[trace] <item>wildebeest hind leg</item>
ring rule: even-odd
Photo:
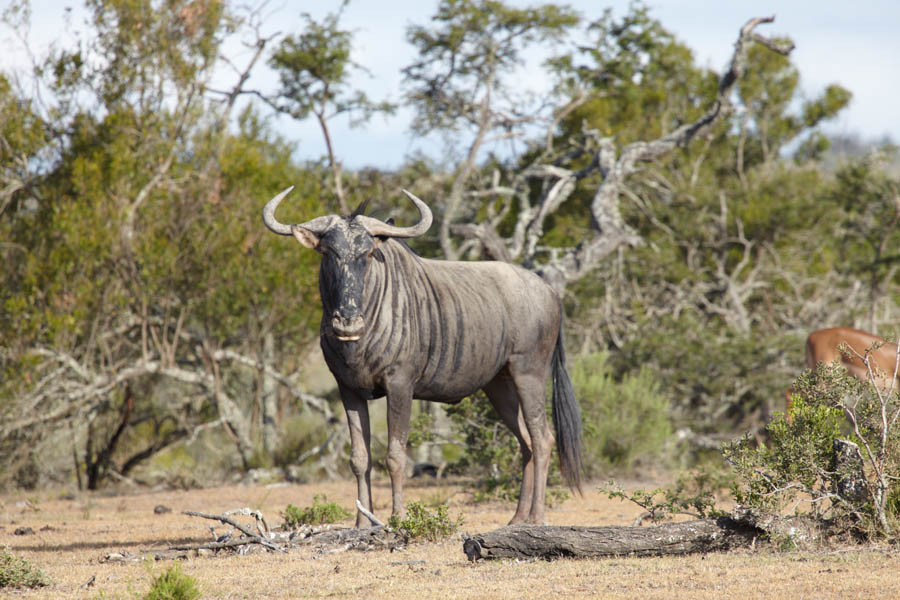
[[[399,384],[391,382],[387,387],[387,421],[388,435],[387,464],[391,480],[392,496],[392,516],[404,518],[406,511],[403,501],[403,487],[405,478],[406,456],[406,450],[409,432],[412,401],[412,387],[405,382]]]
[[[543,525],[545,520],[545,507],[546,485],[552,448],[554,439],[546,418],[545,393],[546,377],[543,372],[535,373],[536,369],[530,368],[534,363],[523,361],[523,365],[518,365],[516,360],[510,360],[510,370],[520,401],[520,408],[531,443],[533,455],[533,494],[530,510],[525,522],[530,524]]]
[[[512,432],[518,441],[522,458],[522,482],[517,509],[509,524],[525,522],[531,510],[534,488],[533,454],[531,450],[531,441],[520,408],[519,397],[512,379],[505,369],[483,388],[490,401],[504,423]]]
[[[353,390],[339,386],[342,400],[347,417],[350,435],[351,455],[351,468],[357,480],[358,500],[366,510],[372,511],[370,474],[371,470],[370,445],[370,426],[367,399],[361,397]],[[358,511],[356,522],[356,529],[365,528],[371,526],[368,518]]]

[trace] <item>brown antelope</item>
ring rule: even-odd
[[[837,327],[814,331],[808,336],[806,344],[806,355],[807,367],[814,371],[819,363],[828,364],[838,361],[853,376],[863,382],[869,381],[869,373],[863,358],[867,355],[875,381],[883,391],[888,389],[892,383],[897,357],[897,346],[876,335],[860,330],[844,327]],[[786,412],[790,416],[792,390],[788,390]]]

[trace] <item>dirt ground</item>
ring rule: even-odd
[[[403,551],[321,553],[309,548],[289,553],[198,557],[182,561],[182,570],[198,579],[205,598],[442,598],[657,598],[674,599],[723,598],[900,598],[900,552],[894,549],[845,547],[816,552],[779,552],[769,548],[691,557],[584,560],[467,562],[459,535],[442,542],[412,545]],[[106,562],[109,553],[140,557],[145,550],[164,549],[173,544],[210,541],[212,524],[218,533],[225,533],[226,526],[181,514],[186,510],[218,513],[241,506],[261,510],[273,526],[281,522],[280,513],[287,504],[310,506],[316,493],[349,508],[355,503],[355,485],[349,481],[313,485],[237,486],[187,491],[162,491],[113,496],[83,493],[67,497],[57,492],[22,493],[0,496],[0,544],[44,570],[53,584],[46,588],[26,591],[0,591],[0,596],[23,598],[137,598],[146,593],[153,577],[171,564],[165,561]],[[451,518],[462,512],[467,533],[485,532],[504,525],[514,512],[512,504],[474,504],[459,483],[413,482],[408,486],[406,499],[449,503]],[[609,499],[594,486],[588,486],[583,498],[572,498],[548,512],[549,525],[628,525],[640,511],[637,507]],[[389,485],[385,482],[375,483],[376,513],[386,519],[389,512]],[[29,526],[35,533],[15,536],[14,530]],[[154,508],[162,504],[172,511],[155,515]]]

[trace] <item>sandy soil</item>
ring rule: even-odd
[[[414,545],[401,552],[317,552],[308,548],[284,555],[264,554],[191,558],[182,562],[183,571],[198,578],[205,598],[492,598],[692,598],[900,598],[900,552],[886,548],[839,548],[815,553],[781,552],[768,548],[714,555],[668,558],[584,560],[467,562],[459,535],[439,543]],[[223,534],[226,526],[183,515],[182,511],[220,512],[244,506],[261,510],[273,525],[281,522],[279,514],[288,503],[309,506],[317,493],[348,508],[354,505],[355,485],[348,481],[322,484],[271,487],[237,486],[187,491],[164,491],[112,496],[83,493],[67,499],[48,491],[0,496],[0,544],[43,569],[53,582],[50,587],[27,591],[0,591],[0,596],[28,598],[139,598],[148,590],[153,577],[170,564],[148,560],[125,563],[105,561],[110,552],[140,557],[142,551],[165,548],[176,543],[210,541],[210,524]],[[471,504],[471,498],[458,483],[411,482],[406,499],[449,503],[452,518],[462,512],[468,533],[487,531],[504,525],[514,512],[511,504]],[[600,525],[628,525],[640,511],[637,507],[610,499],[590,485],[584,497],[571,499],[548,512],[549,524]],[[376,513],[388,517],[389,487],[385,481],[375,485]],[[13,535],[20,526],[33,528],[33,535]],[[169,506],[171,513],[154,514],[157,505]]]

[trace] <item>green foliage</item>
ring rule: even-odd
[[[43,587],[49,585],[49,580],[43,572],[24,559],[13,555],[7,547],[0,551],[0,589],[19,588],[30,588]]]
[[[671,400],[671,417],[676,426],[688,426],[701,430],[730,429],[753,413],[763,412],[772,398],[777,398],[790,383],[783,374],[774,377],[770,372],[776,359],[793,354],[800,360],[803,340],[783,334],[742,333],[713,317],[686,311],[677,317],[666,315],[652,321],[641,319],[641,330],[653,333],[632,337],[611,360],[614,372],[629,373],[642,367],[652,370],[659,384]],[[722,398],[729,398],[728,405],[723,406]]]
[[[896,266],[898,259],[894,250],[900,243],[900,229],[896,226],[900,218],[900,207],[897,202],[900,192],[900,178],[887,174],[881,167],[885,159],[895,153],[888,149],[848,163],[837,171],[835,184],[827,198],[842,209],[842,218],[835,223],[834,234],[841,237],[836,246],[841,261],[837,266],[844,273],[865,273],[871,281],[871,293],[873,301],[877,300],[885,283],[897,281]]]
[[[843,418],[840,410],[823,405],[811,406],[795,394],[792,408],[792,417],[789,422],[784,413],[778,413],[766,429],[769,436],[769,443],[757,447],[749,436],[730,444],[724,451],[725,457],[735,469],[737,476],[734,492],[737,503],[778,512],[803,495],[808,493],[815,500],[828,498],[834,481],[830,472],[833,442],[841,435],[840,428]],[[818,502],[813,505],[818,511],[820,506]]]
[[[435,511],[430,511],[423,503],[414,501],[407,504],[407,515],[403,518],[392,516],[388,522],[388,526],[402,535],[409,540],[422,541],[437,541],[447,537],[463,525],[464,519],[460,513],[454,521],[449,518],[449,507],[445,504],[439,505]]]
[[[281,426],[283,431],[272,457],[273,464],[282,467],[295,464],[303,453],[317,446],[326,440],[328,432],[322,429],[320,420],[308,415],[300,415],[283,419]]]
[[[187,428],[217,419],[219,404],[183,380],[214,377],[224,393],[248,400],[258,396],[247,367],[227,361],[209,364],[206,351],[265,357],[269,366],[286,372],[295,366],[297,347],[309,342],[317,333],[318,313],[303,308],[317,302],[316,254],[301,252],[287,240],[266,235],[258,217],[261,203],[291,183],[296,185],[295,199],[284,212],[299,222],[321,212],[319,171],[293,164],[291,145],[275,134],[251,107],[238,116],[238,130],[231,133],[226,105],[209,99],[203,91],[221,41],[232,27],[221,2],[207,2],[174,10],[166,2],[91,2],[88,42],[76,50],[49,56],[36,75],[54,78],[53,137],[37,148],[44,132],[27,113],[31,103],[12,101],[10,88],[0,84],[0,105],[19,105],[20,125],[3,131],[15,145],[0,144],[16,153],[11,165],[38,165],[41,170],[17,176],[29,189],[13,195],[9,210],[0,209],[0,256],[16,266],[0,275],[0,337],[5,343],[0,362],[0,395],[5,399],[26,397],[47,372],[60,366],[53,353],[86,371],[66,370],[76,386],[96,377],[122,381],[137,390],[135,404],[111,457],[113,463],[130,467],[187,435]],[[74,422],[74,439],[90,435],[85,463],[93,460],[122,422],[122,387],[111,386],[101,394],[88,393],[90,423]],[[40,435],[34,427],[13,431],[10,447],[29,448],[26,437]],[[173,379],[140,372],[145,362],[172,367]],[[63,419],[76,414],[51,397],[38,413],[59,410]],[[238,448],[244,464],[249,462],[255,439]],[[139,372],[131,377],[119,377],[124,368]],[[239,427],[237,410],[228,426]]]
[[[617,498],[635,503],[647,512],[638,518],[641,523],[645,520],[656,522],[670,519],[677,515],[686,515],[698,518],[708,518],[720,516],[724,514],[721,510],[715,508],[716,502],[716,493],[721,487],[721,478],[706,470],[697,470],[690,473],[680,476],[673,485],[665,488],[657,488],[651,491],[639,490],[629,493],[618,487],[613,480],[600,489],[611,499]]]
[[[579,356],[572,361],[571,374],[574,388],[580,401],[584,426],[584,462],[588,477],[595,477],[614,469],[629,471],[639,464],[665,464],[674,445],[669,410],[669,400],[663,392],[656,376],[648,369],[640,369],[626,375],[619,381],[615,381],[607,352]]]
[[[519,446],[513,435],[500,419],[489,400],[481,390],[457,404],[448,406],[446,410],[454,431],[460,438],[460,444],[466,451],[450,468],[454,472],[468,473],[487,478],[492,488],[509,485],[519,470]]]
[[[407,441],[408,448],[413,449],[419,446],[423,443],[431,442],[436,439],[434,432],[434,418],[429,412],[421,411],[411,418],[409,435]]]
[[[507,84],[514,75],[526,49],[544,41],[562,39],[579,21],[577,14],[570,7],[554,4],[544,4],[526,8],[518,8],[498,0],[440,0],[430,27],[415,25],[408,28],[407,39],[417,50],[418,60],[403,70],[410,91],[407,97],[417,113],[412,127],[416,133],[423,134],[437,130],[445,133],[471,126],[474,110],[484,96],[491,97],[491,90],[501,87],[507,94],[513,91]],[[511,102],[510,112],[518,112],[524,105]],[[508,120],[503,119],[502,127],[508,127]]]
[[[321,22],[317,22],[307,12],[302,15],[306,23],[303,34],[285,36],[269,59],[270,66],[278,72],[281,86],[278,94],[282,102],[275,105],[276,109],[302,121],[313,112],[321,123],[341,113],[348,113],[355,117],[354,124],[365,122],[375,112],[392,113],[395,107],[389,102],[376,103],[369,100],[363,92],[351,87],[355,72],[363,70],[351,61],[352,32],[338,27],[341,15],[348,2],[344,0],[337,12],[328,14]]]
[[[287,506],[283,514],[285,526],[292,529],[304,525],[317,525],[337,522],[349,518],[353,514],[334,502],[328,502],[326,495],[314,495],[313,505],[302,509],[291,504]]]
[[[561,56],[550,62],[558,76],[570,86],[582,85],[597,92],[565,119],[561,139],[579,132],[585,120],[605,135],[614,135],[623,143],[656,137],[680,124],[699,116],[705,101],[714,96],[716,81],[713,75],[694,66],[692,52],[657,20],[651,17],[649,8],[641,2],[633,2],[624,16],[616,20],[612,9],[605,9],[603,15],[588,26],[591,42],[583,45],[574,54]]]
[[[197,578],[184,573],[179,564],[175,564],[153,579],[150,590],[143,596],[143,600],[198,600],[202,595]]]
[[[446,410],[455,436],[463,450],[459,458],[448,466],[448,471],[473,476],[476,480],[475,501],[485,501],[497,499],[507,501],[516,501],[520,492],[521,480],[521,455],[518,443],[512,433],[501,420],[487,397],[481,390],[457,404],[448,406]],[[561,502],[568,497],[567,491],[556,488],[561,482],[557,460],[551,460],[547,498],[548,503]]]
[[[814,127],[824,120],[832,118],[841,110],[848,105],[852,97],[851,92],[837,85],[834,84],[827,86],[821,97],[813,100],[807,101],[803,107],[803,117],[804,125],[808,127]]]
[[[781,510],[791,503],[795,506],[809,502],[814,516],[839,518],[852,517],[854,524],[873,535],[885,535],[894,532],[896,516],[892,511],[896,477],[900,470],[900,433],[896,426],[896,415],[900,414],[900,403],[895,389],[889,394],[848,374],[842,366],[820,364],[814,372],[807,372],[796,381],[790,415],[778,414],[766,428],[769,440],[767,444],[755,448],[746,438],[724,447],[725,458],[736,470],[735,498],[740,503],[768,510]],[[843,447],[850,449],[850,455],[839,462],[835,442],[840,439]]]
[[[812,324],[837,311],[849,320],[859,308],[845,303],[849,278],[837,277],[838,251],[846,237],[834,230],[843,218],[837,205],[824,199],[830,186],[829,175],[808,162],[808,169],[780,164],[781,149],[788,143],[803,143],[810,162],[827,147],[818,128],[846,106],[847,92],[832,86],[799,111],[797,71],[788,58],[752,44],[747,77],[739,82],[742,108],[707,137],[665,157],[631,179],[621,205],[623,216],[645,241],[568,288],[571,317],[595,346],[613,348],[612,371],[616,380],[645,367],[654,372],[671,401],[671,416],[676,426],[705,431],[721,431],[763,423],[771,413],[772,403],[790,383],[788,373],[801,362],[802,340],[791,323]],[[634,3],[622,17],[608,11],[590,26],[593,42],[554,63],[561,77],[591,94],[561,124],[560,145],[589,127],[614,138],[618,146],[667,134],[705,111],[717,93],[717,76],[695,63],[690,50],[652,16],[645,4]],[[542,244],[572,247],[582,241],[594,196],[592,189],[577,190],[549,223]],[[822,306],[796,302],[796,294],[820,299]]]

